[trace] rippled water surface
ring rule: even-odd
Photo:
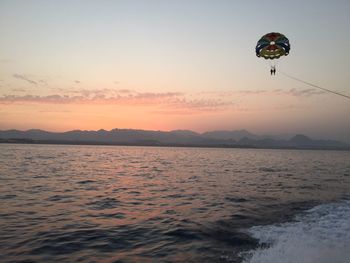
[[[183,148],[151,147],[126,147],[29,145],[1,144],[0,149],[0,246],[1,262],[229,262],[278,262],[290,241],[296,243],[293,234],[297,229],[312,240],[319,238],[312,235],[330,227],[342,226],[336,230],[342,233],[349,229],[348,214],[340,213],[336,208],[340,206],[342,211],[349,211],[350,169],[350,152],[324,151]],[[349,235],[339,235],[334,251],[347,250],[350,239]],[[318,262],[316,257],[306,253],[303,262]],[[272,233],[279,233],[284,239],[271,238]],[[327,221],[328,217],[337,221]],[[301,252],[291,250],[291,254]]]

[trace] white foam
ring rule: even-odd
[[[297,218],[296,222],[290,223],[286,223],[279,225],[259,226],[249,229],[249,233],[253,236],[258,239],[261,244],[265,243],[269,244],[268,248],[262,248],[250,252],[246,257],[245,263],[328,263],[350,263],[350,201],[342,201],[342,202],[323,205],[320,205],[308,211]]]

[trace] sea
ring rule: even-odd
[[[7,262],[216,262],[263,263],[350,263],[350,151],[194,148],[174,147],[97,146],[0,144],[0,262]]]

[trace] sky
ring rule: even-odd
[[[0,129],[42,129],[50,131],[87,130],[122,128],[164,130],[189,129],[197,132],[246,129],[257,134],[290,134],[301,133],[316,138],[330,138],[350,142],[350,100],[315,88],[289,78],[283,74],[288,74],[319,86],[350,95],[350,0],[245,1],[227,0],[62,0],[0,0]],[[276,61],[277,76],[270,76],[270,61],[255,56],[255,45],[261,36],[270,32],[280,32],[287,36],[291,45],[290,54]]]

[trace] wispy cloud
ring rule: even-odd
[[[197,99],[190,99],[182,98],[172,103],[166,104],[165,107],[162,107],[158,110],[152,112],[152,113],[168,115],[186,115],[206,113],[223,111],[227,110],[231,106],[238,104],[231,101],[223,101],[219,99],[203,99],[205,98]]]
[[[236,93],[240,94],[251,95],[262,94],[271,93],[271,91],[265,90],[240,90]]]
[[[48,86],[48,80],[43,79],[39,79],[41,80],[38,80],[38,83],[42,85]]]
[[[66,104],[78,101],[79,97],[78,96],[74,97],[68,97],[59,95],[54,95],[43,96],[35,95],[22,95],[24,96],[16,95],[5,95],[1,97],[0,98],[0,103],[5,104],[15,103],[17,102],[24,103],[22,102],[38,103],[59,104]]]
[[[122,90],[100,89],[92,90],[78,89],[76,90],[63,90],[68,93],[64,93],[62,89],[60,93],[45,95],[20,95],[16,94],[0,96],[0,104],[28,103],[47,104],[73,104],[118,105],[152,106],[158,107],[158,113],[167,114],[193,114],[197,113],[221,111],[225,110],[230,106],[234,105],[234,103],[230,101],[225,101],[219,98],[192,98],[192,97],[180,92],[138,92],[130,90]]]
[[[46,96],[38,95],[5,95],[0,97],[0,103],[8,103],[25,102],[38,103],[61,104],[83,104],[87,103],[98,104],[102,103],[113,104],[149,104],[170,102],[177,101],[178,97],[182,95],[182,93],[173,92],[159,93],[139,93],[123,95],[117,94],[110,95],[106,91],[110,90],[95,90],[97,91],[79,90],[81,91],[76,91],[77,95],[58,94],[44,95]]]
[[[292,88],[294,89],[290,89],[287,93],[294,96],[299,97],[308,97],[316,95],[321,95],[326,93],[326,92],[318,90],[312,88],[308,89],[298,89]]]
[[[171,105],[172,108],[181,108],[186,105],[186,107],[194,109],[199,109],[214,110],[221,109],[224,107],[230,106],[235,104],[234,102],[230,101],[224,101],[220,99],[208,99],[202,98],[200,99],[195,99],[189,100],[187,99],[183,99],[178,102]]]
[[[13,92],[24,92],[27,90],[20,88],[16,88],[11,90]]]
[[[269,89],[251,90],[227,91],[204,92],[200,93],[187,94],[180,92],[139,92],[134,90],[124,89],[61,89],[51,90],[52,94],[43,95],[23,94],[25,90],[21,89],[13,89],[14,94],[0,96],[0,104],[30,103],[37,104],[80,104],[103,105],[138,106],[145,106],[149,107],[151,113],[170,115],[198,114],[231,110],[238,111],[254,111],[254,106],[249,104],[249,96],[253,96],[257,95],[266,96],[274,95],[281,96],[308,97],[324,93],[313,89],[293,89],[287,90],[281,89],[267,90]],[[299,107],[296,105],[290,105],[284,109],[289,109]],[[243,100],[242,95],[246,98]],[[248,105],[244,106],[248,101]]]
[[[39,84],[37,82],[31,79],[25,75],[21,74],[13,74],[13,77],[17,79],[25,81],[31,84],[35,85]]]
[[[123,93],[132,93],[133,91],[129,89],[119,89],[118,92]]]
[[[290,89],[286,89],[280,88],[278,89],[248,89],[242,90],[222,91],[202,92],[198,94],[200,95],[204,95],[220,97],[237,97],[242,95],[246,96],[265,95],[277,95],[286,96],[284,95],[299,97],[310,97],[312,96],[326,94],[324,93],[326,92],[311,88],[305,89],[295,89],[297,88]]]

